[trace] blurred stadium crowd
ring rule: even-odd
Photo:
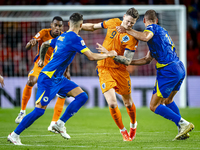
[[[28,72],[31,70],[33,63],[34,56],[36,55],[36,50],[24,51],[26,50],[21,50],[21,47],[25,47],[26,43],[39,31],[42,29],[41,26],[37,26],[37,23],[23,22],[20,25],[21,27],[19,28],[19,24],[12,22],[0,22],[0,43],[2,43],[0,49],[0,73],[4,76],[27,76]],[[188,75],[200,76],[200,0],[180,0],[179,3],[185,5],[187,9],[187,71]],[[148,5],[155,4],[153,5],[166,4],[175,5],[175,0],[28,0],[1,0],[0,5],[124,5]],[[92,76],[96,75],[95,70],[93,72],[83,68],[87,67],[88,68],[95,67],[97,63],[90,63],[81,56],[77,56],[72,64],[71,71],[72,75],[79,76]],[[87,38],[93,39],[92,43],[86,42],[88,46],[98,42],[103,42],[104,37],[100,36],[103,34],[97,33],[103,31],[94,31],[98,34],[84,34],[83,30],[82,39]],[[153,63],[147,70],[145,66],[141,66],[137,73],[135,72],[131,73],[131,75],[156,75]],[[49,21],[46,26],[49,27]],[[100,23],[103,20],[99,20]],[[75,61],[80,63],[74,63]],[[65,26],[67,25],[65,22]],[[65,31],[67,28],[65,27]],[[24,31],[29,30],[31,31]]]

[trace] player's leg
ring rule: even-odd
[[[120,132],[122,135],[124,141],[130,141],[130,139],[127,131],[123,124],[122,119],[121,113],[118,107],[115,91],[114,87],[113,89],[112,87],[111,89],[105,92],[104,91],[104,96],[107,102],[109,107],[110,113],[113,119],[120,130]]]
[[[87,94],[76,84],[70,80],[69,80],[65,78],[63,84],[64,85],[58,93],[58,94],[62,96],[66,96],[66,94],[75,98],[67,107],[65,111],[61,117],[56,123],[57,124],[53,125],[53,129],[54,129],[60,133],[63,138],[69,139],[70,137],[66,132],[65,124],[69,118],[70,119],[75,113],[77,113],[80,108],[85,104],[88,98]]]
[[[28,80],[23,91],[21,104],[21,108],[20,112],[15,120],[15,121],[18,125],[26,114],[26,107],[28,102],[30,98],[32,93],[32,89],[33,87],[37,82],[38,77],[40,72],[42,68],[39,68],[35,62],[34,67],[30,72],[28,76]]]
[[[136,117],[136,108],[131,96],[131,94],[127,94],[129,95],[122,95],[122,99],[126,108],[128,114],[130,118],[130,128],[129,135],[131,140],[134,140],[136,135],[137,124]]]
[[[60,117],[61,114],[65,103],[65,97],[63,97],[57,94],[57,99],[56,103],[54,107],[54,112],[52,120],[48,128],[48,131],[55,133],[56,133],[58,132],[54,132],[56,131],[52,129],[54,128],[52,128],[55,123],[56,122],[57,122]]]
[[[43,115],[47,106],[51,100],[52,99],[54,98],[56,94],[59,90],[57,86],[56,85],[52,85],[51,80],[50,78],[44,78],[47,76],[43,74],[39,77],[38,82],[38,88],[36,96],[36,105],[35,109],[24,117],[23,119],[17,127],[8,137],[8,141],[9,141],[16,145],[21,145],[21,142],[19,138],[19,135],[27,128],[36,120]]]

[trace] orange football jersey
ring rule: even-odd
[[[116,26],[120,26],[122,22],[121,20],[117,18],[114,18],[107,21],[104,21],[102,24],[103,28],[107,28],[107,33],[103,43],[103,46],[109,51],[114,50],[118,53],[116,54],[123,56],[125,50],[135,51],[138,45],[138,40],[126,33],[120,33],[116,30]],[[106,59],[98,61],[97,64],[99,65],[96,67],[106,67],[122,69],[126,69],[126,65],[119,63],[115,61],[111,58],[106,58]]]
[[[34,60],[36,63],[39,59],[39,56],[40,48],[43,42],[47,41],[48,40],[53,39],[53,38],[50,33],[51,32],[51,28],[47,29],[43,29],[36,34],[33,38],[37,39],[41,39],[38,41],[38,52]],[[44,65],[46,65],[48,63],[49,59],[50,58],[52,54],[54,49],[51,47],[49,47],[47,51],[45,56]],[[63,33],[62,31],[61,34]]]

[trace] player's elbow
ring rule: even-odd
[[[87,58],[91,61],[97,60],[93,57],[91,56],[90,56]]]

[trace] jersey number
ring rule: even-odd
[[[172,41],[171,37],[167,34],[165,36],[168,38],[170,45],[173,45],[171,46],[172,52],[173,50],[175,46],[175,45]]]
[[[115,31],[113,31],[110,37],[112,39],[113,39],[117,32]]]

